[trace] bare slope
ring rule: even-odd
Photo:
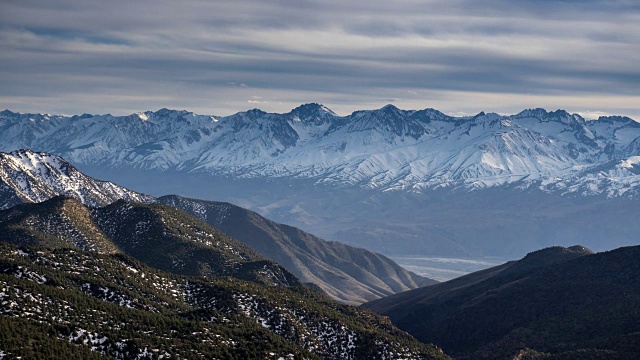
[[[205,221],[212,226],[219,229],[243,242],[266,257],[281,264],[304,282],[314,283],[334,298],[344,302],[357,304],[421,286],[434,284],[436,281],[419,276],[404,269],[391,260],[382,255],[336,242],[328,242],[297,228],[273,222],[252,211],[227,203],[190,199],[177,196],[165,196],[158,199],[162,203],[179,208]]]

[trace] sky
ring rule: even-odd
[[[304,0],[181,0],[120,0],[98,1],[74,0],[1,0],[0,11],[0,108],[14,111],[65,114],[89,113],[123,115],[162,108],[185,109],[201,114],[226,115],[254,108],[272,112],[286,112],[302,103],[317,102],[344,116],[356,110],[379,108],[390,103],[404,109],[435,108],[451,115],[472,115],[481,111],[511,114],[526,108],[564,109],[591,118],[606,114],[628,115],[640,121],[640,0],[485,0],[371,0],[367,1],[337,0],[312,1]]]

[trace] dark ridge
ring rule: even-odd
[[[579,244],[568,248],[552,247],[530,253],[525,258],[427,288],[414,290],[368,303],[364,306],[389,317],[398,326],[423,341],[436,342],[459,359],[511,359],[518,354],[528,354],[530,359],[573,358],[571,354],[583,353],[585,359],[600,358],[602,350],[608,352],[611,359],[640,358],[640,255],[640,246],[625,247],[602,253],[595,253]]]

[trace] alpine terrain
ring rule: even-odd
[[[40,202],[59,195],[67,195],[77,198],[84,203],[91,206],[104,206],[120,199],[145,203],[153,202],[153,197],[134,192],[109,182],[99,181],[83,174],[60,157],[45,153],[38,153],[27,150],[21,150],[10,153],[0,153],[0,209],[4,209],[21,203]]]
[[[185,111],[162,110],[119,117],[109,115],[95,116],[86,114],[72,117],[14,113],[7,110],[0,113],[0,142],[5,150],[28,148],[56,153],[77,165],[138,168],[149,170],[180,170],[211,173],[243,178],[267,177],[313,179],[317,182],[341,186],[356,185],[372,189],[421,191],[426,189],[455,188],[477,189],[512,184],[519,188],[535,188],[563,193],[600,194],[611,197],[637,194],[640,153],[640,124],[627,117],[604,117],[591,121],[565,111],[548,112],[542,109],[527,110],[512,116],[481,113],[472,117],[451,117],[433,109],[405,111],[390,105],[371,111],[358,111],[342,118],[320,104],[305,104],[285,114],[272,114],[254,110],[225,117],[201,116]]]

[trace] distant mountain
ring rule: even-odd
[[[88,208],[73,198],[57,197],[38,204],[23,204],[0,212],[0,240],[16,244],[71,248],[94,251],[98,253],[124,253],[156,268],[173,273],[187,275],[228,276],[266,284],[289,286],[298,284],[298,280],[279,265],[269,261],[245,245],[181,211],[171,207],[159,204],[144,205],[121,200],[102,208]]]
[[[474,189],[510,185],[566,194],[602,194],[611,197],[637,195],[640,182],[640,123],[625,117],[602,117],[591,122],[562,110],[551,112],[541,109],[526,110],[511,116],[481,113],[472,117],[451,117],[433,109],[406,111],[389,105],[377,110],[355,112],[342,118],[320,104],[305,104],[285,114],[266,113],[256,109],[221,118],[165,109],[124,116],[88,115],[70,117],[14,113],[7,110],[0,113],[0,143],[5,151],[28,147],[61,155],[76,165],[198,172],[242,178],[282,178],[311,179],[317,183],[385,190],[422,191],[429,189]]]
[[[368,303],[363,306],[390,317],[394,324],[423,341],[432,341],[442,345],[445,350],[460,359],[558,359],[562,358],[581,359],[631,359],[640,357],[640,246],[628,247],[595,254],[580,245],[568,248],[553,247],[531,253],[521,260],[511,262],[443,283],[402,293]]]
[[[420,343],[395,327],[387,319],[363,309],[338,304],[320,294],[303,287],[274,287],[228,278],[212,278],[180,276],[153,269],[123,254],[102,254],[75,249],[54,249],[38,247],[20,247],[0,242],[0,357],[10,359],[158,359],[162,358],[277,359],[448,359],[439,348]]]
[[[4,209],[20,203],[27,203],[40,202],[59,195],[68,195],[79,199],[84,203],[90,206],[103,206],[120,199],[145,203],[153,201],[153,197],[134,192],[109,182],[99,181],[83,174],[65,160],[57,156],[46,153],[32,151],[23,149],[8,153],[0,153],[0,209]]]
[[[356,304],[426,285],[431,285],[438,282],[417,275],[404,269],[391,260],[382,255],[336,242],[327,242],[297,228],[273,222],[252,211],[227,203],[190,199],[177,196],[166,196],[158,198],[159,202],[181,209],[203,220],[212,226],[241,241],[271,260],[278,262],[304,282],[314,283],[332,297],[343,302]]]

